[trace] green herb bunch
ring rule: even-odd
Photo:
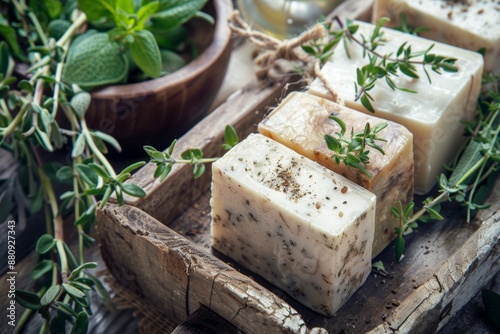
[[[120,146],[114,138],[102,132],[89,129],[85,117],[92,96],[82,89],[124,80],[135,65],[149,77],[156,77],[162,74],[162,56],[168,53],[167,40],[172,42],[170,50],[176,50],[179,41],[186,37],[187,31],[183,24],[192,17],[199,16],[210,19],[199,10],[207,1],[180,2],[176,1],[90,0],[49,0],[41,1],[1,0],[0,19],[0,147],[16,159],[15,172],[7,179],[0,180],[0,220],[5,221],[9,217],[23,223],[32,215],[39,214],[45,218],[45,234],[38,239],[35,249],[40,258],[32,272],[38,291],[16,290],[16,301],[27,309],[16,324],[20,331],[32,313],[38,313],[44,320],[41,332],[65,332],[68,326],[75,332],[86,332],[91,311],[90,295],[95,292],[107,300],[107,293],[101,281],[90,272],[97,264],[85,260],[85,247],[94,242],[91,231],[96,219],[96,211],[114,197],[118,203],[123,204],[125,194],[138,197],[147,195],[143,189],[127,181],[133,171],[146,163],[137,162],[117,172],[106,157],[109,147],[120,151]],[[78,238],[78,249],[71,251],[65,239],[64,218],[69,216],[73,219]],[[160,30],[165,31],[165,35],[159,35]]]
[[[89,26],[86,32],[78,36],[73,42],[69,49],[67,57],[67,65],[62,73],[64,81],[75,83],[82,87],[90,88],[107,84],[141,81],[148,78],[156,78],[164,74],[172,72],[185,65],[185,59],[179,54],[189,47],[194,48],[194,43],[189,43],[188,35],[189,31],[185,24],[194,17],[199,17],[213,23],[213,18],[207,14],[200,11],[208,0],[174,1],[163,0],[157,1],[110,0],[78,0],[78,7],[88,19]],[[67,21],[57,21],[57,24],[67,25]],[[196,56],[197,50],[191,49],[192,55]]]
[[[430,83],[430,77],[427,70],[428,66],[435,73],[441,73],[441,71],[456,72],[455,59],[430,53],[434,44],[425,50],[413,51],[411,46],[406,42],[399,46],[397,50],[386,54],[379,53],[377,48],[385,43],[382,27],[390,19],[380,18],[370,36],[356,34],[360,26],[348,19],[345,25],[338,17],[334,21],[324,22],[329,34],[329,38],[316,40],[302,47],[305,52],[317,58],[323,63],[329,60],[338,44],[342,42],[349,58],[349,45],[357,45],[363,49],[363,57],[368,58],[368,64],[357,69],[357,76],[355,84],[355,101],[359,100],[368,111],[375,112],[373,105],[374,98],[368,92],[373,89],[379,80],[383,79],[392,90],[399,90],[415,94],[414,90],[399,86],[395,83],[394,78],[400,75],[404,75],[416,79],[420,78],[415,67],[421,65]],[[341,30],[333,29],[336,22]]]
[[[489,206],[485,202],[497,178],[500,160],[500,76],[491,73],[483,77],[483,83],[487,89],[483,90],[478,102],[478,115],[473,121],[466,123],[465,133],[468,137],[466,143],[458,154],[450,169],[449,176],[441,174],[439,180],[439,195],[434,198],[430,197],[425,200],[419,210],[412,214],[415,203],[409,203],[405,208],[401,204],[391,208],[393,215],[400,219],[401,224],[395,231],[397,235],[396,244],[396,260],[401,260],[404,252],[405,242],[403,235],[418,227],[418,223],[445,219],[440,213],[441,203],[447,201],[452,201],[464,206],[466,210],[466,222],[470,221],[474,213]]]
[[[347,128],[344,122],[336,116],[330,115],[329,118],[337,123],[340,127],[341,131],[335,133],[335,136],[329,135],[325,135],[325,140],[329,149],[333,151],[332,159],[338,164],[342,162],[346,165],[360,170],[370,178],[373,177],[366,167],[369,163],[369,154],[370,152],[367,146],[375,149],[382,154],[386,154],[383,150],[376,142],[378,141],[385,142],[386,140],[377,136],[380,131],[387,127],[388,123],[381,123],[372,128],[369,123],[366,123],[364,130],[355,134],[351,128],[350,139],[345,136]]]

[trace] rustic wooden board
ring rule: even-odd
[[[191,166],[175,166],[169,177],[161,184],[152,177],[155,166],[149,163],[135,175],[132,181],[147,190],[148,196],[142,199],[127,198],[127,206],[121,207],[111,204],[99,213],[98,225],[103,257],[117,279],[140,297],[146,297],[153,307],[180,320],[190,316],[202,304],[242,330],[253,333],[275,331],[287,332],[302,329],[323,328],[331,333],[381,333],[404,332],[427,333],[436,331],[443,327],[458,310],[498,272],[500,256],[498,241],[500,234],[500,180],[489,200],[494,206],[478,215],[472,223],[463,222],[463,212],[455,206],[445,207],[446,221],[424,225],[407,238],[406,258],[398,264],[394,260],[394,247],[390,246],[375,259],[383,261],[390,274],[386,277],[375,274],[371,275],[361,289],[331,318],[324,317],[302,306],[280,290],[234,263],[210,248],[209,242],[210,206],[210,167],[202,178],[193,180]],[[201,147],[206,156],[220,156],[224,126],[231,123],[242,137],[256,131],[256,126],[270,107],[274,107],[283,95],[285,83],[264,84],[249,80],[249,84],[231,96],[178,142],[178,153],[189,147]],[[371,1],[362,0],[354,8],[356,16],[366,19]],[[284,322],[280,310],[292,315],[293,321]],[[264,307],[258,296],[265,296],[269,303]],[[244,287],[249,287],[259,294],[248,293]],[[347,1],[344,8],[354,5],[355,1]],[[220,298],[213,299],[215,290]],[[225,281],[220,282],[222,272]],[[301,88],[296,85],[291,90]]]

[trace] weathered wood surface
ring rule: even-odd
[[[249,277],[242,274],[220,260],[210,255],[142,211],[132,206],[123,206],[109,205],[98,213],[99,217],[98,233],[104,260],[114,277],[125,287],[150,303],[161,312],[177,320],[184,320],[202,305],[207,307],[245,332],[250,333],[268,333],[270,328],[277,333],[305,333],[306,329],[304,322],[299,314],[274,294],[263,288]]]
[[[278,294],[301,314],[308,325],[313,327],[322,326],[331,332],[362,333],[374,330],[391,333],[396,324],[406,331],[410,324],[416,329],[424,323],[433,328],[423,327],[421,333],[429,333],[441,329],[465,303],[500,270],[498,240],[500,233],[500,179],[495,191],[490,198],[493,207],[480,213],[472,223],[465,223],[462,219],[464,212],[453,206],[444,207],[447,220],[423,225],[414,234],[407,237],[407,248],[404,260],[397,264],[394,260],[394,245],[389,247],[373,261],[382,260],[390,274],[389,276],[371,275],[367,281],[341,309],[331,318],[326,318],[310,311],[260,278],[210,248],[209,226],[210,222],[209,191],[202,197],[184,214],[172,222],[169,226],[193,242],[229,262],[240,271],[254,278],[259,283]],[[410,322],[413,316],[422,313],[425,318],[421,323]],[[437,279],[441,283],[441,287],[434,284]],[[423,300],[427,301],[420,305]]]

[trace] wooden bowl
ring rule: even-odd
[[[213,16],[216,21],[215,26],[201,20],[192,20],[192,38],[198,45],[200,55],[181,69],[162,77],[138,83],[108,86],[92,93],[92,101],[86,116],[89,127],[109,134],[117,139],[125,153],[132,153],[142,151],[142,145],[153,145],[159,149],[164,149],[169,146],[171,140],[180,136],[205,116],[223,81],[229,61],[231,50],[231,33],[226,20],[233,9],[231,0],[210,0],[203,10]]]

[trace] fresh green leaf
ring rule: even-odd
[[[126,76],[128,72],[128,61],[118,42],[111,40],[107,33],[86,33],[86,36],[77,43],[73,43],[68,51],[67,64],[64,68],[63,75],[63,79],[65,82],[77,84],[82,87],[93,87],[121,82]]]
[[[55,264],[52,260],[48,260],[44,259],[39,261],[32,270],[31,277],[33,280],[37,280],[53,270]]]
[[[0,41],[0,82],[7,76],[10,65],[10,55],[8,46],[6,42],[4,41]]]
[[[341,144],[337,139],[330,135],[325,135],[324,137],[327,144],[327,147],[331,150],[338,153],[339,152],[341,148]]]
[[[92,290],[91,286],[87,285],[88,284],[83,283],[74,280],[69,282],[69,284],[73,286],[82,291],[88,291]]]
[[[96,187],[98,183],[98,176],[89,166],[82,164],[78,164],[76,167],[80,175],[86,183],[93,187]]]
[[[124,168],[120,174],[130,173],[138,168],[139,168],[145,165],[146,163],[145,161],[141,161],[132,164],[125,168]]]
[[[93,223],[96,221],[96,205],[92,205],[86,209],[75,222],[74,225],[78,226],[83,225],[83,226],[88,224]]]
[[[361,102],[364,107],[369,111],[373,113],[375,113],[375,110],[373,106],[369,100],[369,99],[366,94],[363,94],[360,99]]]
[[[168,50],[160,50],[161,57],[162,63],[162,74],[169,74],[174,72],[180,69],[186,65],[186,62],[183,57],[176,52]]]
[[[197,12],[201,10],[207,1],[208,0],[192,0],[190,1],[180,1],[162,2],[160,6],[160,11],[154,14],[151,18],[152,22],[154,26],[163,29],[168,30],[179,26],[190,20]]]
[[[144,29],[145,24],[150,17],[156,12],[159,7],[159,2],[157,1],[153,1],[148,3],[141,6],[137,13],[137,22],[135,26],[134,27],[135,30],[140,30]]]
[[[71,26],[71,22],[61,19],[55,19],[50,21],[47,27],[47,32],[48,36],[53,38],[57,40],[59,40],[70,27]]]
[[[22,306],[28,309],[34,310],[38,310],[41,306],[41,304],[40,297],[36,294],[32,292],[18,289],[16,289],[15,292],[15,299],[17,303],[18,303]]]
[[[83,11],[90,21],[98,21],[104,18],[108,20],[114,20],[114,17],[116,14],[114,7],[111,5],[111,1],[107,0],[78,0],[78,6],[82,12]]]
[[[147,75],[152,78],[156,78],[160,76],[162,67],[160,50],[152,32],[145,30],[134,31],[133,40],[129,45],[132,58],[139,68]]]
[[[121,186],[122,190],[127,194],[136,197],[144,197],[146,196],[146,192],[140,187],[132,183],[123,183]]]
[[[82,155],[84,152],[86,145],[85,137],[83,134],[79,134],[73,145],[72,153],[71,156],[72,158],[76,158]]]
[[[62,285],[64,289],[69,295],[75,299],[81,299],[85,297],[85,293],[78,289],[66,283],[62,283]]]
[[[42,306],[46,306],[52,303],[58,296],[61,291],[62,287],[60,285],[56,285],[49,288],[42,297],[40,301]]]
[[[50,142],[49,135],[48,137],[47,133],[41,130],[37,127],[35,127],[35,136],[39,144],[47,151],[52,152],[54,149],[51,143]]]
[[[201,177],[205,170],[205,165],[201,163],[197,163],[199,164],[195,164],[193,168],[194,177],[195,179]]]
[[[346,126],[344,122],[339,118],[335,116],[331,115],[330,114],[329,119],[333,120],[340,126],[341,130],[341,135],[343,136],[345,134],[346,130]]]
[[[36,252],[40,254],[44,254],[48,252],[52,249],[53,249],[56,243],[56,242],[53,236],[49,234],[43,234],[38,240],[35,248]]]
[[[70,102],[70,104],[75,112],[77,114],[80,119],[84,118],[85,114],[88,109],[90,105],[91,100],[91,96],[88,92],[82,91],[73,96]]]
[[[239,142],[239,138],[234,127],[230,125],[226,125],[224,135],[224,142],[226,142],[222,145],[223,149],[228,150],[232,148]]]
[[[70,333],[73,334],[86,334],[88,330],[89,321],[88,314],[84,311],[80,311],[82,312],[79,312],[74,325]]]
[[[23,61],[27,61],[28,60],[22,51],[16,36],[16,30],[12,27],[8,25],[0,24],[0,34],[8,45],[12,53],[18,58]]]
[[[94,283],[95,288],[99,295],[105,302],[110,300],[110,297],[108,292],[101,281],[98,278],[91,274],[87,273],[87,275]]]
[[[73,270],[68,278],[68,280],[72,280],[76,278],[80,273],[82,271],[85,269],[93,269],[97,268],[97,263],[95,262],[88,262],[79,266]]]
[[[121,152],[121,147],[117,140],[113,137],[108,134],[104,133],[100,131],[92,131],[92,136],[98,137],[100,139],[114,147],[118,152]]]

